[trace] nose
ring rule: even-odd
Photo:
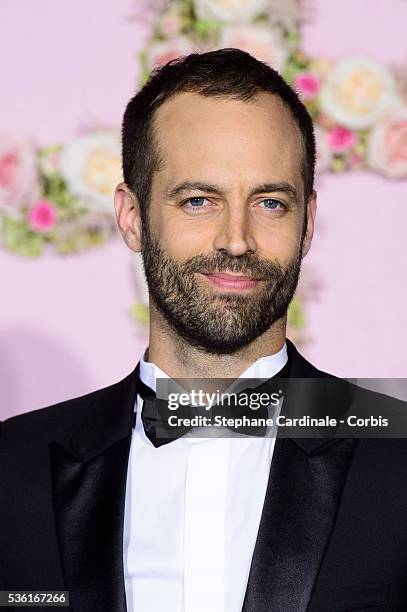
[[[218,250],[226,250],[232,255],[239,256],[249,252],[256,253],[257,245],[253,233],[253,229],[250,218],[250,214],[247,208],[240,201],[225,208],[219,221],[219,225],[214,242],[214,248]]]

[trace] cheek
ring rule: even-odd
[[[266,259],[273,260],[273,259],[277,260],[281,263],[288,263],[296,256],[299,250],[300,240],[297,235],[280,233],[274,233],[274,235],[269,235],[268,239],[259,245],[258,256]]]
[[[212,252],[215,233],[212,224],[200,223],[196,220],[185,220],[181,223],[177,214],[170,214],[166,217],[163,215],[151,220],[151,225],[153,233],[158,239],[162,248],[169,253],[172,257],[181,261],[202,253],[202,254]]]
[[[259,256],[271,259],[276,259],[282,262],[289,262],[298,253],[301,241],[302,227],[302,223],[295,213],[285,216],[271,226],[257,228],[257,238],[258,252]]]

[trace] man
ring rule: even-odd
[[[154,418],[155,394],[159,378],[184,379],[259,378],[271,381],[283,376],[315,382],[311,390],[329,413],[343,414],[349,406],[342,384],[321,400],[321,382],[337,380],[308,363],[286,337],[287,310],[296,288],[302,259],[310,250],[316,213],[316,194],[313,187],[315,147],[311,118],[293,91],[274,70],[240,50],[227,49],[176,59],[155,72],[126,108],[123,123],[123,181],[115,191],[117,221],[128,248],[142,254],[150,296],[150,342],[134,372],[112,386],[66,402],[7,420],[3,425],[1,455],[0,572],[5,590],[68,590],[73,612],[266,612],[407,610],[407,487],[403,474],[407,456],[405,440],[355,439],[348,437],[196,437],[186,434],[161,443],[147,424]],[[297,399],[301,408],[311,401],[303,387]],[[384,396],[365,392],[369,404]]]

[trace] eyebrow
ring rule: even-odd
[[[171,199],[188,191],[200,191],[219,195],[223,193],[223,190],[221,186],[198,181],[186,181],[177,185],[166,193],[167,198]],[[297,190],[288,182],[283,181],[279,182],[262,183],[255,186],[249,191],[249,198],[260,193],[284,193],[297,203],[298,197]]]

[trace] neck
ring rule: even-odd
[[[283,347],[286,335],[287,316],[285,316],[277,321],[263,334],[246,346],[232,354],[219,355],[207,352],[190,344],[176,333],[152,303],[150,307],[149,346],[146,355],[147,361],[154,363],[168,375],[172,378],[192,378],[196,377],[209,378],[224,378],[227,372],[227,378],[237,378],[253,363],[259,358],[275,354]]]

